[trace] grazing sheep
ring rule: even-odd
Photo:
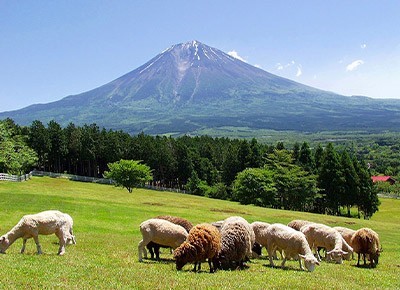
[[[276,249],[282,249],[285,254],[281,266],[283,268],[288,256],[289,257],[298,257],[300,267],[303,271],[304,268],[301,262],[302,258],[304,260],[304,264],[308,271],[312,272],[315,268],[315,265],[319,265],[318,261],[313,255],[309,245],[306,238],[303,233],[285,225],[276,223],[269,226],[266,230],[264,234],[264,239],[261,241],[263,245],[267,247],[269,257],[270,265],[274,266],[273,258],[273,254]]]
[[[298,231],[300,231],[301,227],[304,227],[302,226],[307,225],[313,223],[313,222],[305,220],[291,220],[293,221],[289,222],[287,226],[288,226]]]
[[[22,238],[23,240],[23,245],[20,252],[24,253],[27,241],[29,238],[33,238],[37,247],[37,254],[42,254],[42,249],[38,237],[40,235],[46,235],[55,234],[59,239],[59,245],[58,255],[63,255],[65,252],[65,247],[69,240],[76,244],[75,237],[72,230],[73,222],[72,218],[68,215],[56,210],[48,210],[50,211],[45,211],[35,214],[27,215],[23,216],[16,226],[15,226],[6,234],[0,237],[0,253],[4,253],[17,239]]]
[[[346,247],[351,253],[353,250],[346,242],[338,231],[330,227],[323,224],[312,223],[307,225],[303,226],[300,230],[306,237],[309,244],[311,248],[315,250],[318,260],[321,261],[321,258],[317,250],[317,247],[321,247],[325,248],[328,259],[332,258],[339,264],[343,263],[342,256],[349,253],[343,250],[343,244],[346,243]]]
[[[214,264],[213,266],[212,259],[218,254],[221,249],[221,235],[217,228],[207,223],[203,223],[195,226],[190,231],[186,239],[174,252],[174,257],[176,260],[176,266],[177,270],[181,270],[183,266],[187,263],[194,263],[194,267],[193,271],[200,271],[201,267],[201,262],[208,259],[209,269],[210,267],[210,273],[214,272],[216,268]],[[198,269],[195,268],[198,266]]]
[[[252,249],[253,251],[253,257],[255,256],[254,253],[259,256],[261,256],[262,252],[262,247],[263,247],[260,242],[265,231],[269,226],[271,224],[264,222],[256,221],[250,224],[250,225],[254,232],[255,236],[255,242]]]
[[[166,215],[161,215],[154,218],[160,219],[167,220],[175,224],[182,226],[188,233],[193,226],[192,223],[187,220],[183,218],[174,216]],[[146,246],[150,253],[151,257],[153,260],[155,255],[156,260],[160,260],[159,255],[159,251],[160,247],[165,247],[153,242],[151,242]]]
[[[364,266],[366,263],[366,258],[365,260],[366,255],[369,255],[370,261],[370,268],[375,267],[378,263],[380,254],[382,250],[380,243],[379,236],[376,232],[369,228],[361,228],[355,232],[351,239],[351,244],[353,247],[355,252],[358,253],[358,259],[357,266],[361,265],[360,264],[360,254],[364,254]]]
[[[346,243],[343,244],[343,248],[341,248],[345,251],[349,251],[348,247],[346,246],[348,245],[352,247],[351,240],[352,237],[356,231],[345,227],[336,226],[338,227],[332,227],[335,229],[341,234]],[[348,254],[343,256],[346,260],[349,260],[354,258],[353,256],[353,252],[350,254],[349,252]]]
[[[141,223],[140,230],[142,235],[142,239],[138,245],[138,251],[139,261],[142,261],[142,252],[147,259],[147,252],[145,247],[149,242],[154,242],[163,246],[170,247],[174,249],[184,242],[188,234],[186,230],[182,226],[178,225],[166,220],[160,219],[150,219]]]
[[[214,257],[213,261],[219,268],[224,269],[238,267],[243,267],[245,259],[251,257],[251,250],[254,243],[255,239],[254,233],[250,226],[246,220],[240,217],[230,217],[225,220],[222,226],[221,231],[221,250],[216,257]]]

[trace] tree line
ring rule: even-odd
[[[369,219],[378,209],[379,201],[373,189],[370,173],[365,163],[345,148],[337,148],[331,143],[310,148],[307,142],[297,143],[291,148],[286,148],[282,142],[272,145],[262,144],[254,138],[250,140],[212,137],[208,136],[183,136],[174,138],[166,136],[152,136],[142,133],[132,136],[122,131],[101,129],[95,124],[77,126],[72,123],[63,128],[54,120],[45,125],[40,120],[33,121],[30,126],[19,126],[10,119],[0,121],[0,146],[5,147],[10,146],[10,140],[18,140],[19,144],[24,143],[25,149],[11,147],[8,151],[18,152],[27,151],[31,157],[21,170],[26,170],[28,165],[39,170],[96,177],[102,177],[109,164],[121,160],[139,160],[151,168],[153,179],[150,183],[157,186],[184,189],[193,194],[228,200],[238,201],[243,204],[253,204],[266,207],[350,216],[352,208],[357,208],[357,214]],[[0,152],[0,170],[7,170],[7,158]]]

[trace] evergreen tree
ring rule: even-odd
[[[344,181],[341,187],[342,190],[340,194],[340,202],[341,206],[347,207],[347,216],[350,217],[351,215],[350,211],[352,206],[355,204],[358,196],[359,186],[360,181],[356,171],[354,167],[353,162],[350,157],[346,150],[343,150],[341,156],[341,170],[343,175]]]
[[[339,215],[339,214],[341,185],[343,184],[342,174],[340,170],[341,169],[339,157],[332,143],[329,143],[325,149],[320,171],[318,178],[318,187],[321,189],[324,196],[324,206],[329,214]]]

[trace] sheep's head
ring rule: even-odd
[[[9,247],[10,243],[7,237],[5,236],[1,236],[0,239],[0,253],[5,254],[6,249]]]
[[[316,258],[312,255],[303,255],[299,254],[299,257],[303,259],[304,259],[304,264],[308,271],[313,272],[315,269],[315,265],[320,265],[320,264]]]
[[[197,254],[197,251],[195,247],[189,243],[188,242],[184,242],[184,243],[174,251],[174,258],[176,261],[176,268],[177,270],[181,270],[186,263],[190,262],[194,262]]]
[[[347,255],[349,253],[347,252],[346,252],[341,249],[334,249],[326,253],[328,255],[334,259],[337,264],[342,264],[343,262],[342,257],[343,259],[343,255]]]

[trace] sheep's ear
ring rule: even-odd
[[[328,252],[325,253],[328,255],[329,255],[334,251],[332,250]]]
[[[317,260],[315,264],[319,266],[320,264],[319,260],[318,262]]]
[[[305,259],[305,255],[298,254],[298,255],[300,258]]]
[[[4,242],[5,241],[5,237],[3,236],[0,237],[0,242]]]
[[[342,250],[341,253],[341,254],[346,255],[349,253],[347,252]]]

